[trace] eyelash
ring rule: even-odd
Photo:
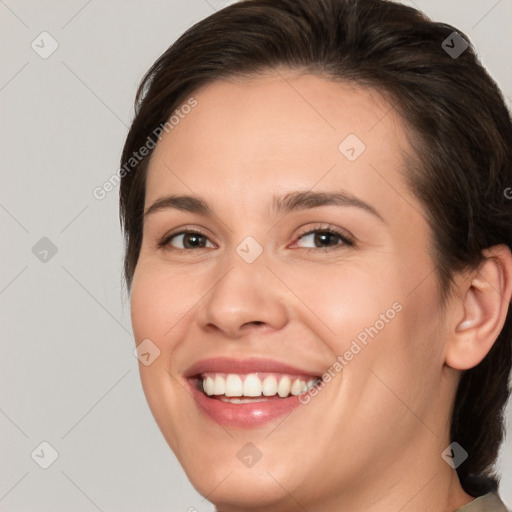
[[[316,233],[330,234],[338,237],[343,243],[328,247],[312,248],[301,248],[307,251],[326,252],[333,250],[340,249],[347,246],[351,247],[355,246],[355,242],[345,234],[329,226],[316,226],[314,228],[299,234],[296,239],[296,241],[308,235]],[[193,250],[204,249],[203,247],[192,249],[183,249],[170,246],[170,241],[175,237],[181,235],[193,234],[208,238],[205,234],[200,231],[193,228],[186,228],[178,232],[172,233],[163,237],[158,243],[158,247],[163,249],[168,247],[172,247],[170,250],[178,252],[189,252]]]

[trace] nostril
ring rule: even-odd
[[[247,327],[246,328],[252,325],[257,326],[264,325],[264,322],[262,321],[252,321],[244,324],[243,327]]]

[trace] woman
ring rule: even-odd
[[[154,64],[141,83],[136,100],[136,115],[123,149],[120,198],[121,218],[126,238],[125,271],[144,392],[156,422],[195,488],[222,512],[237,511],[506,511],[498,495],[498,475],[491,473],[503,435],[503,411],[509,395],[508,379],[511,367],[512,230],[510,188],[512,181],[512,123],[499,90],[477,59],[467,37],[449,25],[433,22],[412,8],[382,0],[247,0],[228,7],[192,26]]]

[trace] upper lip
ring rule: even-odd
[[[198,361],[191,365],[184,373],[184,377],[188,378],[196,376],[202,373],[211,372],[241,374],[260,372],[269,372],[317,377],[318,375],[308,370],[295,367],[279,361],[266,358],[256,357],[240,359],[223,357],[215,357]]]

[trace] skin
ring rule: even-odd
[[[198,105],[157,144],[148,169],[145,207],[168,194],[194,194],[211,204],[212,217],[170,209],[157,211],[145,217],[142,246],[131,290],[132,323],[137,344],[148,337],[159,347],[160,355],[150,366],[139,365],[144,391],[155,420],[195,488],[221,511],[328,511],[452,511],[474,499],[462,490],[455,471],[440,456],[449,444],[450,409],[461,369],[470,368],[482,361],[504,324],[511,288],[512,256],[505,246],[492,247],[479,270],[458,275],[453,295],[442,309],[433,261],[427,250],[431,232],[422,207],[402,179],[403,151],[410,150],[403,121],[378,92],[282,69],[250,79],[214,82],[194,92]],[[189,392],[182,374],[197,360],[214,356],[269,357],[322,375],[345,352],[359,333],[372,325],[398,300],[402,308],[317,396],[285,417],[256,428],[224,428],[202,414]],[[376,208],[383,220],[355,206],[327,206],[275,216],[271,211],[271,195],[311,189],[315,191],[344,190]],[[204,248],[187,248],[181,235],[161,248],[158,241],[185,226],[202,231]],[[346,245],[336,237],[315,243],[313,236],[297,237],[312,229],[323,229],[325,224],[352,236],[355,246]],[[350,133],[365,143],[367,149],[352,163],[337,148]],[[263,248],[263,253],[250,265],[239,256],[235,249],[249,235]],[[236,454],[248,441],[256,445],[263,457],[252,469],[242,465]]]

